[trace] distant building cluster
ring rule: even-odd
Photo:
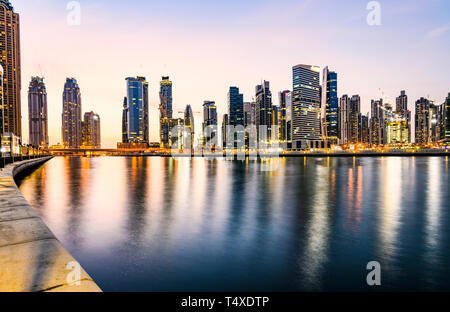
[[[278,142],[284,150],[298,150],[328,148],[339,146],[343,148],[364,148],[382,146],[404,146],[412,144],[412,123],[415,127],[415,143],[422,146],[450,141],[450,123],[449,110],[450,92],[444,104],[437,104],[423,97],[416,101],[414,121],[408,105],[408,95],[402,90],[394,103],[387,103],[383,98],[371,100],[371,110],[364,115],[361,111],[361,99],[359,95],[343,95],[338,98],[338,75],[327,67],[322,70],[322,78],[319,66],[297,65],[292,68],[292,90],[285,90],[278,93],[279,106],[274,104],[269,81],[264,81],[255,88],[254,100],[250,102],[244,101],[244,96],[236,86],[229,87],[227,99],[227,112],[223,115],[221,128],[222,136],[221,146],[225,149],[235,148],[243,145],[249,149],[249,135],[252,125],[255,129],[258,142]],[[172,119],[172,83],[167,76],[162,78],[160,94],[160,134],[162,148],[171,148],[171,130],[174,126],[186,124],[186,119]],[[209,127],[218,125],[216,105],[214,101],[204,101],[202,131],[199,141],[201,149],[209,143],[210,148],[218,147],[218,129]],[[190,132],[193,141],[194,133]],[[180,145],[176,148],[187,148]]]
[[[101,147],[101,142],[100,119],[99,115],[92,112],[84,113],[84,120],[82,120],[82,109],[81,92],[77,80],[74,78],[67,78],[64,86],[63,97],[62,126],[62,145],[66,148],[76,149],[83,148],[90,148],[97,149]]]

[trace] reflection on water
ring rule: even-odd
[[[370,290],[366,283],[366,264],[371,261],[379,261],[382,269],[382,290],[450,290],[450,232],[448,158],[283,158],[264,162],[196,159],[148,158],[87,158],[67,157],[53,159],[21,182],[21,190],[49,226],[104,290],[183,291],[263,291]],[[266,171],[269,166],[277,170]]]

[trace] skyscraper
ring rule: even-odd
[[[329,71],[328,67],[325,67],[323,71],[322,95],[321,102],[321,106],[322,134],[324,138],[328,141],[333,144],[337,144],[338,134],[338,107],[337,82],[337,73]]]
[[[4,73],[3,68],[0,64],[0,139],[4,132],[4,94],[3,89]]]
[[[82,146],[88,148],[92,148],[97,149],[101,148],[101,134],[100,119],[99,115],[92,112],[86,112],[84,115],[84,120],[82,124],[83,125],[82,130],[82,135],[83,141]]]
[[[360,136],[359,142],[363,143],[364,144],[369,144],[370,142],[370,137],[369,122],[369,118],[368,114],[366,115],[359,115],[361,116],[360,121],[360,128],[359,132]]]
[[[290,92],[289,90],[284,90],[286,91],[281,91],[279,94],[279,106],[280,110],[279,127],[279,137],[281,142],[286,142],[287,140],[287,95],[291,93]]]
[[[279,106],[275,105],[273,105],[272,110],[272,129],[277,130],[277,132],[278,136],[274,138],[276,139],[274,140],[279,140],[279,117],[280,111]]]
[[[21,117],[21,99],[20,95],[21,89],[21,75],[20,52],[20,27],[19,14],[15,13],[13,8],[8,0],[0,0],[0,64],[3,68],[3,86],[2,90],[3,100],[3,127],[5,133],[12,133],[18,137],[22,137]]]
[[[272,120],[273,122],[272,113],[272,94],[270,90],[270,81],[264,81],[262,85],[256,85],[256,105],[255,110],[256,124],[258,140],[272,140]],[[265,128],[264,133],[261,133],[261,126]]]
[[[126,78],[127,84],[127,123],[128,127],[127,132],[128,143],[149,143],[149,135],[148,94],[148,83],[145,77],[130,77]]]
[[[172,104],[173,106],[172,87],[172,81],[170,81],[168,76],[163,76],[160,85],[160,108],[159,106],[160,114],[160,143],[162,148],[167,148],[169,144],[170,128],[170,119],[172,119],[173,113]]]
[[[320,147],[321,138],[321,123],[320,119],[321,95],[321,88],[319,78],[320,67],[308,65],[298,65],[293,67],[293,93],[292,140],[294,149],[300,149]]]
[[[349,120],[348,118],[349,116],[347,111],[349,106],[350,100],[348,96],[349,95],[343,95],[340,99],[339,110],[338,108],[339,116],[339,123],[338,121],[339,129],[339,144],[342,145],[348,144],[349,140],[348,136]]]
[[[222,146],[224,150],[227,146],[227,128],[229,124],[228,114],[224,114],[223,116],[222,123]]]
[[[443,115],[444,111],[443,107],[445,106],[441,104],[435,104],[434,102],[430,101],[429,126],[430,127],[429,134],[428,142],[436,143],[440,141],[442,137],[441,133],[443,130],[441,126],[443,122],[444,117]]]
[[[360,110],[361,104],[359,95],[353,95],[350,99],[347,95],[343,95],[340,101],[339,112],[340,116],[339,120],[340,128],[340,144],[356,144],[361,142],[362,136],[360,132],[361,130],[361,115]]]
[[[47,148],[49,144],[48,129],[47,100],[46,88],[42,77],[32,77],[29,87],[28,96],[28,104],[29,126],[29,142],[32,146],[37,147],[42,147]]]
[[[244,108],[243,95],[239,93],[239,88],[231,86],[229,90],[227,97],[227,110],[229,121],[229,125],[235,126],[240,125],[244,126]]]
[[[62,139],[64,147],[71,148],[79,148],[82,143],[82,131],[81,126],[82,110],[81,95],[79,86],[76,79],[72,78],[67,78],[64,88],[63,95],[62,129]]]
[[[407,143],[411,143],[411,112],[408,108],[408,98],[405,91],[401,91],[401,92],[400,96],[396,98],[396,114],[399,115],[399,116],[402,121],[406,121],[408,130],[408,139]]]
[[[429,143],[430,133],[430,104],[429,100],[422,97],[416,101],[415,107],[416,105],[415,120],[415,140],[416,144],[425,144]]]
[[[450,93],[448,93],[448,95],[444,103],[444,131],[445,139],[450,139]]]
[[[193,111],[192,110],[191,105],[187,105],[184,114],[184,126],[188,128],[190,132],[190,137],[191,147],[189,148],[193,149],[194,145],[195,135],[195,127]]]
[[[353,95],[351,99],[350,98],[349,120],[349,143],[354,144],[356,144],[360,142],[359,140],[361,136],[360,135],[359,131],[361,130],[360,127],[361,114],[360,111],[361,103],[360,96],[358,95]]]
[[[217,109],[216,105],[214,101],[204,101],[203,108],[203,113],[204,119],[202,127],[203,131],[202,136],[202,144],[205,145],[207,141],[209,141],[215,138],[216,138],[217,134],[216,132],[211,132],[207,133],[206,131],[206,127],[211,126],[217,126]],[[214,145],[213,148],[215,147]]]
[[[289,144],[285,146],[291,145],[292,139],[292,118],[293,114],[292,107],[292,92],[288,92],[286,95],[286,140],[288,143]]]
[[[123,107],[122,118],[122,143],[128,143],[128,102],[127,97],[124,97]]]
[[[252,102],[244,102],[244,127],[247,127],[251,125],[255,125],[256,124],[256,120],[255,116],[256,112],[255,107],[256,109],[256,103]]]
[[[370,144],[375,145],[380,145],[384,144],[385,132],[385,115],[383,103],[382,99],[378,100],[371,100],[371,108],[370,131]]]

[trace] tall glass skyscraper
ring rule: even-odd
[[[447,97],[443,106],[444,106],[444,127],[445,127],[444,131],[445,135],[445,139],[449,140],[450,138],[450,92]]]
[[[332,144],[336,144],[338,137],[338,106],[337,81],[337,73],[335,72],[329,71],[328,67],[325,67],[323,71],[322,97],[321,102],[321,110],[322,134],[323,138]]]
[[[101,148],[101,134],[100,119],[99,115],[92,112],[85,112],[84,117],[82,134],[83,140],[83,147],[89,148],[93,148],[97,149]]]
[[[280,109],[279,116],[279,137],[281,142],[286,142],[287,140],[287,97],[290,93],[289,89],[284,91],[279,92],[279,111]]]
[[[20,25],[19,14],[15,13],[13,8],[8,0],[0,0],[0,64],[3,68],[4,72],[2,81],[3,83],[2,91],[3,101],[3,128],[5,133],[12,133],[18,137],[22,137],[21,113],[21,76],[20,53]]]
[[[126,78],[127,84],[127,105],[126,109],[128,110],[127,119],[127,123],[128,127],[127,132],[128,143],[149,143],[149,135],[148,94],[148,83],[145,77],[130,77]]]
[[[257,129],[258,139],[260,141],[264,139],[269,141],[272,140],[272,125],[273,119],[272,115],[273,111],[272,96],[270,89],[270,81],[264,81],[263,84],[256,86],[256,101],[255,114],[256,120],[255,124]],[[266,126],[266,133],[261,133],[261,126]]]
[[[385,124],[385,112],[384,108],[383,99],[377,100],[371,100],[371,108],[370,131],[370,144],[375,145],[383,145],[385,142],[386,133]]]
[[[217,133],[212,133],[208,135],[205,130],[207,126],[217,126],[217,110],[216,103],[213,101],[204,101],[203,108],[203,115],[204,119],[202,127],[203,131],[202,136],[202,145],[206,144],[207,141],[213,139],[216,135],[217,137]]]
[[[415,124],[415,144],[424,144],[429,143],[430,133],[430,101],[423,97],[416,101]]]
[[[81,127],[82,117],[82,112],[81,93],[76,79],[72,78],[67,78],[64,88],[63,95],[62,129],[62,139],[64,147],[73,148],[79,148],[82,143],[82,131]]]
[[[123,107],[122,118],[122,143],[128,143],[128,102],[127,97],[124,97]]]
[[[47,99],[46,88],[42,77],[32,77],[29,87],[28,96],[28,104],[29,126],[29,142],[32,146],[37,147],[42,147],[47,148],[49,144],[48,129]]]
[[[255,118],[256,110],[256,103],[252,102],[244,102],[244,127],[245,127],[256,124],[256,116]]]
[[[4,101],[3,90],[4,72],[3,68],[0,64],[0,139],[4,132]]]
[[[165,148],[169,148],[170,126],[170,119],[172,119],[173,114],[173,110],[172,83],[168,76],[163,76],[160,85],[160,108],[159,106],[160,114],[160,141],[161,147]]]
[[[193,112],[191,106],[192,105],[187,105],[184,114],[184,126],[188,128],[190,132],[191,146],[191,150],[194,146],[195,134],[195,125]]]
[[[229,88],[227,100],[227,104],[228,118],[229,125],[237,126],[238,125],[244,125],[244,107],[243,94],[239,94],[239,88],[233,86]]]
[[[316,66],[306,65],[298,65],[293,67],[293,100],[292,135],[292,149],[303,149],[308,148],[321,147],[321,124],[320,117],[321,99],[320,72],[320,68]]]
[[[396,98],[396,112],[399,117],[404,121],[407,123],[408,133],[408,143],[412,142],[411,141],[411,112],[408,108],[408,98],[405,91],[403,90],[400,95],[400,96]]]

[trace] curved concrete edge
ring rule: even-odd
[[[37,159],[23,161],[9,165],[0,171],[0,292],[100,292],[101,290],[74,258],[64,247],[36,213],[20,192],[14,180],[15,176],[21,172],[32,167],[40,166],[53,157],[46,157]]]

